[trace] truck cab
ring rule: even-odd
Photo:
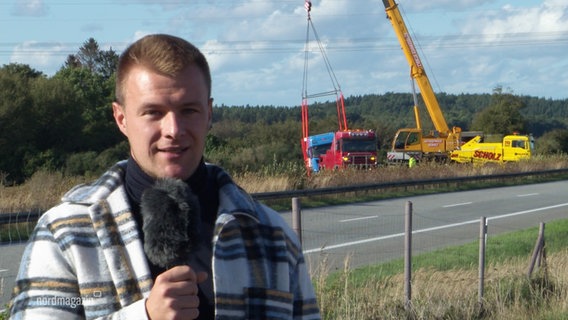
[[[313,172],[319,172],[320,166],[321,156],[325,154],[331,147],[333,141],[335,137],[335,132],[329,132],[311,136],[307,137],[307,142],[306,144],[307,148],[306,152],[307,156],[307,165],[309,169]]]
[[[320,155],[320,167],[327,169],[336,169],[353,167],[360,168],[371,168],[376,167],[378,163],[378,159],[377,155],[378,151],[376,133],[372,130],[347,130],[343,131],[338,131],[334,133],[334,138],[329,148],[324,154]]]
[[[392,164],[395,163],[406,162],[412,157],[418,160],[424,160],[445,161],[448,157],[448,148],[455,149],[455,146],[459,144],[459,131],[449,134],[441,134],[437,130],[424,134],[422,129],[418,128],[404,128],[398,130],[393,141],[392,148],[387,154],[387,161]]]

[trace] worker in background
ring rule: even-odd
[[[416,160],[414,156],[412,155],[411,154],[408,165],[410,167],[408,168],[413,168],[416,164]]]

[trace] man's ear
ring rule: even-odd
[[[209,114],[208,118],[208,129],[211,129],[212,127],[212,119],[213,115],[212,112],[213,98],[209,98],[208,107],[209,110],[208,111]]]
[[[125,111],[124,107],[117,102],[113,102],[112,104],[113,112],[113,116],[118,127],[121,132],[126,136],[127,136],[126,125],[126,120]]]

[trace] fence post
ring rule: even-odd
[[[292,200],[292,227],[293,229],[296,233],[299,239],[300,243],[301,245],[302,243],[302,237],[301,216],[301,203],[299,198],[297,197],[293,197]]]
[[[527,274],[528,278],[529,277],[531,276],[535,266],[536,262],[544,247],[544,235],[545,225],[542,221],[539,226],[539,233],[535,247],[533,251]]]
[[[412,264],[411,260],[412,256],[412,201],[407,201],[405,208],[405,222],[404,261],[404,265],[405,273],[404,271],[405,283],[405,309],[408,311],[411,305],[411,268]]]
[[[482,216],[480,219],[479,242],[479,268],[478,272],[479,276],[478,293],[478,302],[480,309],[483,305],[484,287],[485,255],[486,249],[487,227],[487,222],[486,217]]]

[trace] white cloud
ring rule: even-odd
[[[82,32],[84,32],[88,34],[91,34],[105,30],[104,29],[104,25],[100,23],[88,23],[80,27]]]
[[[557,1],[550,0],[544,1],[541,5],[532,7],[516,7],[512,5],[506,5],[498,10],[487,12],[481,12],[475,15],[471,16],[463,27],[464,33],[480,33],[490,35],[529,32],[550,32],[565,31],[568,27],[568,3],[561,4]]]
[[[510,87],[515,93],[532,95],[561,97],[567,95],[549,88],[558,87],[557,83],[567,82],[568,76],[562,71],[568,63],[566,56],[562,52],[568,39],[565,34],[568,29],[568,3],[550,0],[531,7],[509,4],[490,10],[475,10],[468,13],[463,20],[458,23],[459,30],[448,32],[448,36],[440,38],[427,45],[425,58],[433,63],[433,71],[430,77],[432,83],[434,73],[440,82],[441,90],[452,93],[466,92],[473,93],[491,92],[496,85]]]
[[[17,16],[23,16],[36,17],[45,16],[48,11],[48,7],[43,0],[17,0],[14,4],[12,11],[13,14]]]
[[[410,12],[422,12],[430,10],[442,11],[462,11],[473,8],[482,6],[487,3],[495,2],[495,0],[434,0],[426,1],[404,0],[396,1]]]
[[[221,81],[233,86],[238,85],[241,92],[248,89],[251,82],[258,85],[248,94],[257,98],[264,94],[269,100],[286,92],[293,95],[278,101],[287,101],[300,102],[304,60],[304,50],[307,22],[307,15],[301,1],[293,5],[271,2],[252,10],[242,6],[228,16],[232,17],[242,15],[244,11],[254,11],[242,20],[235,19],[228,29],[218,33],[215,41],[207,41],[203,48],[208,57],[216,76],[217,85],[222,85]],[[368,1],[360,2],[356,5],[351,1],[323,1],[314,2],[312,13],[312,21],[326,49],[331,49],[326,53],[343,89],[353,90],[345,94],[360,94],[364,87],[375,88],[377,84],[371,83],[361,86],[359,82],[368,79],[369,64],[361,65],[364,60],[371,60],[373,56],[357,50],[360,43],[350,42],[353,37],[367,37],[374,32],[379,20],[384,20],[384,8],[378,2],[372,5],[373,10],[362,9]],[[310,29],[310,43],[308,88],[310,94],[333,90],[333,85],[323,63],[322,56],[315,42],[314,31]],[[359,14],[366,12],[362,18],[371,19],[371,24],[364,23],[362,28]],[[368,12],[380,12],[380,15],[372,16]],[[242,70],[256,70],[249,73]],[[354,57],[368,56],[362,59]],[[358,19],[359,26],[353,19]]]
[[[54,43],[43,43],[35,41],[28,41],[15,46],[9,61],[16,63],[26,64],[37,70],[52,76],[63,63],[70,49],[60,44]]]

